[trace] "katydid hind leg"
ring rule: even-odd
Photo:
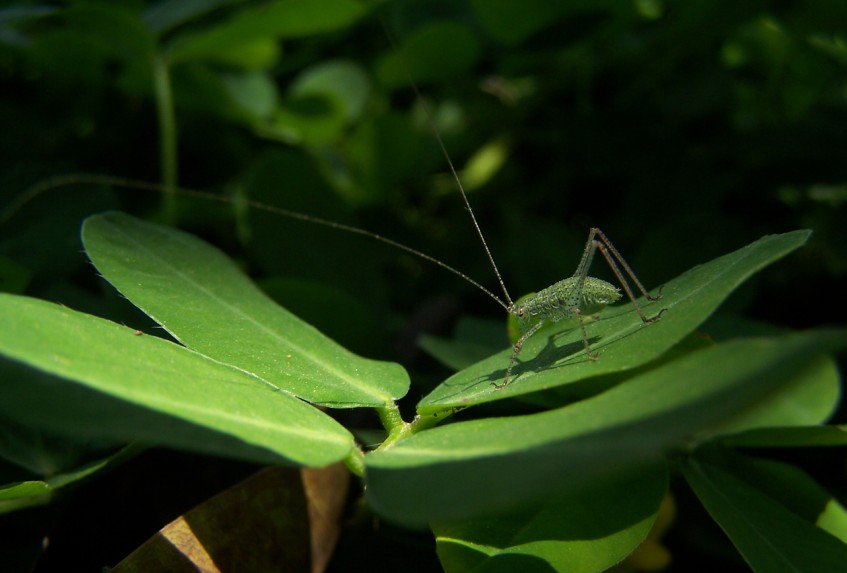
[[[592,228],[590,236],[594,242],[594,246],[600,251],[623,288],[626,294],[642,321],[647,324],[657,321],[667,309],[663,308],[653,316],[649,317],[645,314],[634,293],[626,277],[628,276],[636,286],[641,294],[651,303],[662,298],[662,289],[654,296],[649,293],[631,267],[605,234],[598,228]]]

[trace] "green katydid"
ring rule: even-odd
[[[520,325],[521,335],[514,345],[512,354],[503,382],[494,386],[499,389],[505,387],[509,382],[512,370],[525,341],[539,330],[546,320],[557,321],[572,316],[577,317],[583,344],[589,359],[597,360],[599,353],[591,350],[584,324],[584,316],[621,298],[620,292],[614,285],[587,275],[596,250],[599,250],[620,282],[642,321],[646,324],[659,320],[665,309],[650,317],[646,315],[637,301],[621,269],[629,276],[647,300],[652,302],[661,298],[661,287],[655,296],[650,295],[625,260],[601,230],[597,228],[591,228],[581,260],[573,276],[559,281],[516,304],[511,302],[507,310],[516,316]]]

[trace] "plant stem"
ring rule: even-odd
[[[381,450],[388,448],[397,441],[409,434],[410,425],[404,421],[396,404],[393,403],[376,409],[380,419],[383,425],[388,432],[388,438],[376,449]]]
[[[166,223],[174,224],[176,216],[176,200],[175,191],[178,181],[177,132],[175,113],[169,69],[165,56],[158,54],[153,57],[153,79],[160,139],[160,172],[163,188],[163,217]]]
[[[355,475],[359,477],[364,477],[365,469],[364,458],[364,454],[359,447],[354,447],[344,461],[345,466]]]
[[[396,443],[420,431],[435,426],[439,421],[437,417],[431,416],[422,417],[418,416],[410,423],[403,421],[398,408],[392,404],[392,407],[377,408],[378,413],[385,428],[388,430],[389,434],[385,441],[377,448],[378,452],[392,447]]]
[[[390,434],[396,432],[406,424],[402,418],[400,411],[396,404],[392,402],[391,404],[376,408],[378,415],[383,426]]]

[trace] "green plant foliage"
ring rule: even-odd
[[[93,263],[107,280],[187,347],[245,371],[268,383],[311,402],[335,407],[384,406],[403,396],[408,388],[408,375],[400,366],[361,358],[345,350],[271,301],[241,273],[231,261],[212,247],[186,234],[140,221],[119,213],[89,218],[82,230],[83,241]]]
[[[383,84],[397,88],[408,84],[410,78],[423,85],[432,81],[449,79],[467,71],[479,57],[479,46],[477,40],[463,25],[448,23],[439,23],[423,27],[399,46],[397,53],[387,55],[378,65],[377,74]]]
[[[437,537],[439,556],[446,571],[503,571],[517,568],[533,570],[539,567],[562,571],[588,572],[604,570],[621,561],[646,537],[656,517],[655,513],[667,488],[667,474],[663,467],[654,467],[642,472],[634,472],[625,478],[626,487],[620,487],[620,483],[594,483],[575,495],[555,496],[532,508],[485,519],[465,520],[450,524],[436,523],[433,529]]]
[[[724,530],[755,571],[765,573],[792,570],[796,571],[835,572],[842,570],[847,556],[847,544],[799,516],[754,486],[716,466],[692,459],[683,468],[684,475],[706,508]],[[843,521],[840,533],[844,534]]]
[[[594,481],[636,467],[658,463],[664,453],[717,434],[768,425],[764,414],[788,395],[790,401],[811,406],[790,423],[799,425],[818,424],[831,413],[838,397],[838,380],[826,375],[810,379],[806,369],[821,373],[815,361],[819,351],[845,344],[845,331],[825,331],[768,339],[742,339],[697,352],[636,377],[610,391],[571,406],[529,416],[459,422],[418,434],[390,449],[367,456],[369,494],[375,506],[394,519],[417,524],[439,519],[456,519],[507,508],[557,492],[575,492]],[[419,495],[408,496],[410,488]]]
[[[364,12],[362,4],[351,0],[283,0],[269,2],[245,9],[223,23],[181,36],[173,45],[171,55],[175,62],[202,58],[232,62],[232,52],[241,53],[247,45],[253,49],[256,42],[266,42],[273,45],[277,39],[308,36],[335,30],[348,26]]]
[[[750,431],[728,437],[723,441],[728,445],[747,447],[789,447],[840,446],[847,445],[847,426],[827,426],[825,427],[791,428],[777,427]]]
[[[139,453],[142,448],[136,445],[127,446],[113,453],[109,453],[89,462],[79,459],[79,454],[86,451],[85,442],[75,442],[66,438],[60,439],[52,438],[40,431],[26,432],[21,425],[15,429],[7,420],[4,425],[6,429],[2,455],[3,459],[20,467],[25,467],[34,474],[48,476],[43,480],[31,480],[6,483],[0,490],[0,514],[49,503],[65,489],[70,489],[85,482],[89,477],[118,467]],[[113,450],[113,444],[109,444],[109,451]],[[24,435],[27,439],[20,439]]]
[[[219,454],[320,466],[345,458],[353,445],[350,434],[330,418],[252,374],[153,336],[146,336],[130,328],[43,301],[12,295],[1,295],[0,306],[7,325],[0,345],[3,355],[15,362],[3,362],[5,371],[1,405],[3,416],[72,435],[156,443]],[[43,376],[23,374],[17,364],[29,365],[42,372],[81,384],[80,388]]]

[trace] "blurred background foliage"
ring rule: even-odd
[[[572,274],[590,225],[604,229],[651,289],[693,266],[769,234],[807,227],[816,230],[811,244],[748,283],[725,308],[753,319],[796,328],[847,322],[843,293],[847,291],[847,7],[844,1],[606,0],[555,2],[540,0],[219,0],[4,2],[0,14],[0,288],[53,300],[137,327],[153,328],[96,277],[80,248],[79,225],[87,214],[117,208],[187,228],[224,249],[275,298],[356,352],[410,364],[431,374],[414,376],[413,401],[443,374],[422,360],[415,341],[421,332],[449,332],[457,316],[484,315],[504,325],[502,309],[458,277],[378,243],[246,208],[242,199],[249,198],[364,228],[413,246],[467,273],[498,293],[498,288],[412,84],[417,85],[461,177],[513,298]],[[82,184],[52,187],[20,206],[16,199],[45,180],[67,173],[104,174],[205,190],[231,198],[224,204],[116,187]],[[464,337],[482,336],[483,322],[464,321]],[[598,262],[594,274],[609,277]]]
[[[650,287],[767,233],[811,226],[817,233],[810,248],[770,271],[735,300],[735,308],[767,321],[796,326],[844,321],[844,305],[833,296],[825,314],[810,304],[819,294],[841,292],[847,267],[847,232],[843,223],[847,196],[847,39],[847,5],[837,2],[592,1],[588,2],[287,0],[256,2],[170,0],[154,2],[13,3],[0,11],[0,188],[6,203],[49,176],[71,172],[102,173],[247,197],[366,228],[421,249],[498,290],[412,85],[417,84],[462,178],[513,297],[541,288],[572,273],[589,225],[604,228]],[[2,249],[10,269],[6,281],[33,294],[92,308],[101,306],[82,279],[76,229],[84,213],[114,207],[144,212],[191,229],[228,250],[278,298],[359,352],[391,358],[390,341],[406,328],[404,354],[410,354],[417,331],[443,327],[458,308],[497,316],[498,307],[454,276],[378,244],[255,211],[179,199],[172,203],[160,194],[78,185],[49,190],[4,221]]]

